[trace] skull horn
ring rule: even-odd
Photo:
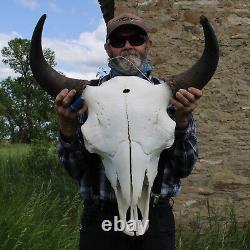
[[[46,61],[43,54],[42,49],[41,40],[43,27],[46,17],[45,13],[39,20],[34,30],[31,42],[30,57],[30,66],[33,74],[36,80],[41,87],[47,92],[54,97],[64,88],[72,89],[76,89],[77,93],[77,96],[81,95],[84,88],[89,82],[85,80],[80,80],[76,79],[68,78],[59,73],[50,66]]]
[[[114,0],[98,0],[98,1],[100,5],[101,11],[102,11],[105,22],[106,23],[108,23],[108,21],[114,18],[114,14],[115,8]]]
[[[166,79],[170,86],[174,95],[179,89],[183,88],[185,89],[189,87],[193,87],[201,89],[207,84],[214,74],[216,70],[218,64],[219,58],[219,48],[217,39],[213,29],[208,20],[205,16],[200,16],[200,22],[203,28],[205,39],[205,47],[202,55],[200,59],[188,70],[180,74],[168,77]]]

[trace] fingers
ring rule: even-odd
[[[180,89],[176,94],[176,99],[184,106],[189,106],[191,102],[192,103],[195,99],[194,96],[190,93],[183,89]]]
[[[62,105],[64,108],[68,108],[74,97],[76,93],[76,90],[73,89],[69,91],[62,101]]]
[[[56,97],[55,102],[57,106],[63,105],[62,104],[62,102],[66,95],[68,94],[69,90],[67,89],[63,89]]]
[[[170,101],[170,103],[176,107],[178,109],[183,108],[183,106],[180,102],[173,98],[171,98]]]
[[[176,94],[175,98],[171,98],[170,101],[171,104],[175,106],[177,111],[178,111],[178,115],[180,118],[180,120],[184,118],[193,112],[194,110],[198,105],[198,101],[199,99],[202,95],[202,91],[198,89],[191,87],[186,90],[184,89],[180,89]]]
[[[179,90],[176,94],[176,99],[180,104],[178,105],[175,101],[175,105],[176,103],[178,107],[179,106],[183,105],[184,107],[188,107],[193,104],[195,104],[198,99],[202,96],[202,91],[198,89],[194,88],[188,88],[188,90],[182,89]]]
[[[82,107],[76,108],[75,108],[76,104],[74,107],[75,109],[73,109],[71,108],[72,102],[75,96],[76,92],[74,89],[69,91],[68,89],[63,89],[56,97],[55,102],[56,106],[56,110],[60,118],[66,120],[77,120],[79,116],[85,113],[87,113],[88,108],[86,103],[83,103]]]
[[[63,89],[56,97],[55,104],[56,102],[56,106],[63,106],[64,108],[68,108],[70,103],[71,103],[76,93],[76,91],[77,90],[73,89],[69,91],[68,89]]]
[[[195,96],[196,100],[198,100],[201,96],[202,98],[202,90],[192,87],[188,88],[188,91]]]
[[[202,91],[198,89],[194,88],[188,88],[187,90],[183,89],[180,89],[176,94],[175,99],[173,98],[170,99],[170,103],[174,105],[176,108],[175,119],[176,117],[176,126],[180,128],[186,128],[187,125],[192,113],[197,106],[198,104],[198,100],[202,95]]]
[[[70,91],[67,89],[63,89],[56,97],[55,101],[56,107],[57,112],[60,117],[64,117],[70,119],[75,119],[76,115],[76,114],[69,111],[69,107],[70,103],[72,100],[75,94],[75,90],[70,90]]]

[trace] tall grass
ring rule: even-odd
[[[54,250],[72,250],[77,249],[79,232],[78,232],[80,217],[82,210],[82,203],[78,196],[78,189],[75,184],[58,163],[57,156],[55,150],[55,145],[48,146],[48,144],[37,142],[31,147],[26,145],[0,145],[0,250],[39,250],[43,249]],[[177,229],[176,238],[176,250],[250,250],[250,220],[242,226],[239,226],[233,208],[227,209],[223,216],[213,211],[210,207],[208,202],[207,206],[208,210],[206,226],[198,216],[196,221],[182,229]]]
[[[26,145],[24,148],[19,146],[8,147],[8,151],[4,148],[0,148],[0,231],[0,249],[8,250],[17,249],[40,249],[77,249],[78,239],[78,232],[80,216],[82,205],[78,196],[78,190],[71,180],[60,167],[55,154],[48,158],[49,150],[47,148],[47,166],[41,160],[42,165],[39,169],[39,156],[37,163],[34,159],[34,163],[31,167],[30,161],[34,156],[31,151]],[[36,145],[35,148],[40,147]],[[26,156],[31,153],[29,157]]]
[[[6,158],[11,157],[11,158],[15,157],[16,158],[23,155],[27,154],[27,153],[29,149],[29,145],[27,144],[12,144],[7,143],[3,144],[0,144],[0,159],[2,158]]]
[[[207,208],[208,212],[206,220],[201,220],[199,216],[197,216],[195,221],[188,226],[181,230],[181,229],[177,231],[177,238],[176,245],[178,250],[189,250],[193,249],[198,250],[250,250],[250,219],[246,220],[241,226],[237,220],[235,212],[235,208],[229,205],[225,206],[222,211],[214,211],[210,206],[209,201],[207,201]]]

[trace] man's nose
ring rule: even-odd
[[[127,39],[123,48],[128,49],[133,48],[133,47]]]

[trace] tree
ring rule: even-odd
[[[53,139],[56,135],[56,120],[54,108],[54,100],[44,91],[40,87],[36,82],[32,74],[29,63],[30,40],[18,38],[16,38],[8,42],[8,46],[4,47],[1,51],[3,59],[2,61],[17,73],[17,77],[13,78],[9,77],[1,82],[0,83],[0,139],[9,139],[14,143],[30,143],[32,139]],[[44,49],[44,55],[47,61],[51,66],[55,66],[55,53],[49,49]]]

